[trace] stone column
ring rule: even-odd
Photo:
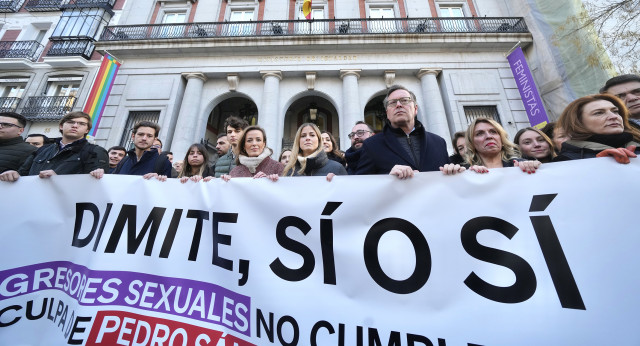
[[[450,150],[451,148],[451,136],[443,101],[439,86],[436,77],[443,70],[438,68],[423,68],[418,71],[417,76],[421,81],[422,93],[425,108],[422,112],[427,130],[444,138]]]
[[[282,135],[281,126],[284,122],[281,115],[278,111],[279,101],[279,83],[282,79],[282,75],[281,71],[260,71],[261,74],[264,81],[264,87],[262,97],[262,103],[258,117],[258,123],[265,131],[267,135],[267,146],[273,149],[274,153],[274,157],[277,156],[282,145],[281,141]]]
[[[361,70],[350,69],[352,70],[340,70],[340,77],[343,81],[343,107],[341,116],[339,120],[340,128],[340,148],[348,148],[350,145],[350,141],[347,136],[356,121],[364,120],[364,114],[360,112],[360,104],[358,86],[358,78],[359,80]]]
[[[183,157],[191,144],[198,142],[204,137],[208,114],[200,114],[200,106],[204,83],[207,79],[205,75],[201,73],[182,73],[183,77],[187,80],[187,83],[181,105],[171,145],[171,150],[177,158]]]

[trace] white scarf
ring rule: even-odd
[[[308,158],[312,158],[317,156],[320,152],[321,151],[317,151],[305,157],[301,155],[298,155],[297,159],[301,166],[305,166],[306,161]]]
[[[239,160],[241,164],[248,168],[251,174],[255,174],[257,166],[266,158],[272,155],[272,150],[266,147],[263,151],[259,156],[255,157],[250,157],[243,155],[239,155]]]

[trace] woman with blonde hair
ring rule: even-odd
[[[227,182],[230,178],[243,177],[251,177],[255,179],[266,177],[273,181],[277,181],[279,176],[283,173],[284,165],[283,163],[271,159],[272,151],[267,145],[267,138],[265,130],[258,126],[250,126],[245,128],[238,142],[236,160],[236,166],[226,175],[220,177]]]
[[[509,140],[506,132],[499,123],[491,119],[485,118],[476,118],[469,126],[465,134],[467,147],[466,158],[469,170],[479,173],[488,173],[489,169],[507,167],[520,167],[522,171],[530,174],[535,172],[540,165],[540,161],[527,161],[522,159],[516,145]],[[439,168],[444,174],[450,175],[462,172],[465,168],[452,164],[448,164]]]
[[[292,149],[291,160],[285,167],[283,176],[326,176],[329,182],[334,175],[347,175],[346,169],[342,165],[335,161],[329,160],[323,146],[320,142],[321,140],[321,133],[318,127],[312,123],[304,123],[298,129],[296,133]]]
[[[517,132],[514,138],[514,142],[518,145],[523,158],[529,160],[537,160],[543,163],[551,162],[556,155],[553,142],[547,135],[537,128],[531,127],[521,129]]]
[[[571,139],[562,144],[561,152],[555,160],[559,161],[610,156],[620,163],[630,163],[629,158],[635,158],[640,151],[640,131],[629,124],[629,113],[623,102],[615,96],[607,94],[597,94],[579,98],[568,105],[560,116],[558,123]]]
[[[194,143],[188,149],[183,162],[183,166],[179,173],[177,178],[183,183],[185,183],[189,180],[197,182],[204,178],[213,176],[213,173],[208,165],[209,158],[209,154],[206,148],[202,144]]]

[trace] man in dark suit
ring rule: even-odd
[[[362,152],[356,174],[391,174],[401,179],[412,178],[415,172],[439,171],[439,167],[449,163],[449,159],[445,140],[439,136],[426,131],[423,125],[416,119],[418,108],[415,95],[403,86],[395,85],[390,87],[384,100],[387,115],[387,119],[382,133],[375,135],[363,142]]]

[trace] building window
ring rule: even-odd
[[[26,86],[26,82],[14,82],[2,83],[0,80],[0,112],[12,112],[16,110],[21,100]]]
[[[3,98],[7,97],[14,98],[21,98],[24,92],[26,85],[26,84],[21,83],[19,84],[2,84],[1,86],[2,90],[2,94],[1,94]]]
[[[77,76],[61,76],[57,77],[52,77],[47,80],[47,85],[44,91],[44,96],[32,96],[28,97],[22,110],[22,114],[31,120],[55,120],[59,119],[65,114],[73,110],[77,99],[77,95],[82,81],[82,77]]]
[[[468,27],[468,26],[473,24],[466,20],[448,19],[440,19],[441,28],[443,32],[467,32],[476,30],[476,28]],[[439,8],[440,13],[440,17],[449,18],[464,18],[465,16],[464,8],[462,4],[457,5],[440,5]]]
[[[60,78],[60,80],[52,79],[48,80],[46,95],[54,97],[55,98],[51,98],[52,102],[56,104],[56,106],[71,110],[75,104],[82,79],[81,77],[70,77],[66,78]]]
[[[45,37],[48,30],[39,30],[36,36],[35,41],[36,41],[41,44],[43,43]]]
[[[254,20],[254,10],[252,9],[247,9],[241,10],[237,9],[239,10],[231,10],[229,20],[232,21],[250,21]]]
[[[185,23],[186,19],[186,13],[184,12],[175,12],[173,13],[164,13],[164,15],[162,19],[162,23],[164,24],[168,24]]]
[[[310,22],[298,22],[295,29],[296,33],[303,34],[311,34],[309,33],[319,34],[328,33],[329,25],[328,27],[328,22],[323,21],[317,22],[314,21]],[[321,3],[312,5],[311,12],[311,20],[318,20],[327,19],[326,14],[326,4]],[[298,8],[298,14],[297,19],[303,21],[307,20],[303,12],[303,1],[299,1],[297,4]]]
[[[256,31],[256,24],[254,20],[254,16],[255,12],[254,9],[232,9],[229,14],[229,21],[234,22],[248,22],[246,23],[236,23],[224,26],[227,28],[226,34],[228,36],[246,36],[253,35]]]
[[[78,9],[65,9],[60,18],[60,20],[56,26],[51,36],[52,39],[61,38],[87,38],[96,39],[101,28],[107,25],[111,17],[111,13],[108,12],[101,8],[80,8]]]
[[[130,111],[125,129],[123,133],[120,145],[126,148],[129,150],[133,148],[132,131],[135,124],[141,121],[150,121],[156,123],[159,121],[160,111]]]
[[[387,6],[383,7],[369,7],[369,17],[374,20],[369,20],[368,27],[370,32],[379,33],[393,33],[397,32],[397,24],[395,20],[382,20],[388,18],[390,19],[395,18],[395,12],[393,6]]]
[[[81,77],[71,77],[67,81],[66,78],[61,78],[61,80],[54,79],[50,79],[47,84],[46,96],[55,96],[76,97],[78,91],[80,86]]]
[[[487,118],[492,119],[501,124],[502,124],[500,118],[498,111],[496,106],[465,106],[463,107],[468,126],[472,121],[478,118]]]
[[[464,17],[464,14],[462,5],[442,5],[438,8],[440,8],[440,16],[443,17]]]
[[[161,19],[162,26],[158,26],[156,32],[154,36],[161,38],[182,37],[184,36],[185,28],[184,24],[187,17],[186,12],[165,12]]]
[[[372,18],[395,18],[394,10],[393,7],[371,7],[369,10],[369,17]]]
[[[311,11],[311,19],[326,19],[325,14],[325,9],[323,5],[313,5]],[[298,19],[300,20],[304,20],[308,19],[304,16],[302,4],[303,6],[303,2],[299,2],[298,5],[299,8],[298,13]]]

